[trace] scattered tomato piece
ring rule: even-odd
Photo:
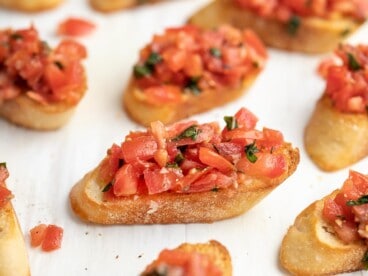
[[[58,35],[75,36],[83,36],[88,35],[94,31],[96,27],[96,25],[90,21],[80,18],[71,17],[61,22],[58,27],[57,32]]]
[[[36,226],[30,230],[31,244],[32,248],[33,247],[41,246],[42,250],[46,252],[52,251],[60,248],[63,236],[63,228],[51,224],[49,225],[41,224],[37,226]]]

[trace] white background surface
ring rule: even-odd
[[[210,224],[131,226],[102,226],[83,223],[74,216],[69,207],[68,194],[71,187],[88,171],[96,166],[112,143],[120,143],[129,131],[142,128],[130,120],[121,108],[121,95],[130,75],[132,66],[138,58],[138,50],[148,42],[153,34],[161,32],[167,27],[183,24],[190,14],[208,1],[204,0],[181,0],[109,14],[100,14],[89,8],[87,1],[66,0],[64,4],[55,10],[37,14],[25,14],[0,10],[0,27],[24,28],[33,22],[38,29],[42,38],[54,46],[60,39],[55,33],[57,23],[71,15],[87,18],[97,24],[97,29],[92,35],[79,40],[88,48],[89,56],[85,62],[88,76],[88,90],[70,123],[60,130],[52,132],[38,132],[16,127],[0,119],[0,161],[6,161],[11,175],[7,184],[16,196],[13,200],[25,237],[33,275],[138,275],[158,254],[163,248],[173,248],[183,242],[204,242],[214,238],[225,244],[232,256],[234,275],[282,275],[286,273],[278,266],[278,251],[283,236],[297,214],[312,202],[340,186],[348,174],[348,169],[332,173],[324,173],[315,167],[305,153],[303,146],[303,131],[316,101],[322,93],[325,83],[315,74],[315,69],[322,56],[310,56],[273,50],[269,51],[270,57],[266,68],[249,92],[235,102],[194,117],[203,122],[216,120],[222,122],[223,115],[232,115],[242,106],[249,108],[260,118],[259,127],[267,126],[282,131],[286,141],[290,141],[301,150],[301,160],[297,172],[265,199],[246,214],[236,218]],[[30,248],[28,230],[39,223],[56,224],[65,228],[62,249],[49,253],[44,253],[39,249]],[[368,26],[364,26],[350,41],[368,43]],[[351,167],[363,173],[367,173],[368,158]]]

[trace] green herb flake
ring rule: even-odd
[[[226,123],[226,127],[228,130],[232,130],[236,128],[238,128],[238,124],[236,118],[232,116],[226,116],[225,115],[224,120]]]
[[[64,65],[59,61],[54,61],[54,64],[61,70],[65,69],[64,68]]]
[[[254,141],[253,143],[246,146],[245,147],[245,151],[247,158],[251,163],[255,163],[257,161],[258,157],[254,154],[260,151],[259,150],[256,146]]]
[[[14,40],[19,40],[23,39],[23,36],[21,34],[17,33],[14,33],[10,35],[10,38]]]
[[[190,78],[186,86],[185,85],[185,89],[187,89],[191,91],[194,95],[196,95],[200,94],[201,91],[199,87],[198,88],[198,84],[199,78]]]
[[[0,164],[0,168],[1,167],[7,168],[7,166],[6,162],[1,162]]]
[[[149,75],[151,75],[152,71],[148,66],[144,65],[135,65],[133,69],[134,75],[136,78],[140,78],[145,77]]]
[[[348,28],[347,28],[341,32],[341,36],[344,37],[345,37],[350,34],[351,30]]]
[[[170,162],[166,164],[166,167],[169,168],[175,168],[175,169],[179,168],[179,167],[178,163],[174,162]]]
[[[298,31],[301,24],[301,21],[299,17],[294,15],[293,14],[287,23],[287,30],[290,35],[296,35],[296,34]]]
[[[192,125],[186,129],[176,137],[172,140],[175,141],[177,141],[186,138],[190,138],[195,141],[199,133],[199,130],[197,126],[196,125]]]
[[[253,68],[259,68],[260,66],[258,62],[256,61],[255,60],[252,64]]]
[[[346,203],[347,206],[356,206],[366,204],[368,203],[368,195],[364,195],[359,198],[360,199],[354,200],[348,200]]]
[[[111,182],[107,184],[102,190],[103,193],[107,192],[111,189],[113,185],[112,186],[112,182]]]
[[[146,61],[145,65],[148,66],[153,66],[161,62],[162,62],[162,58],[158,53],[154,52],[152,52]]]
[[[213,47],[209,49],[210,54],[214,57],[219,58],[221,58],[222,54],[221,50],[218,48]]]
[[[358,62],[354,55],[350,53],[347,53],[348,59],[348,63],[349,69],[354,70],[352,71],[357,71],[361,69],[362,69],[362,67]]]
[[[363,264],[365,270],[368,270],[368,250],[367,250],[364,255],[361,261]]]
[[[210,190],[213,192],[218,192],[219,190],[219,188],[217,187],[215,187]]]
[[[174,161],[178,164],[180,164],[184,161],[184,157],[182,153],[178,153],[175,157]]]

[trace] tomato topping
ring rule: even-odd
[[[78,43],[70,40],[64,40],[53,51],[47,44],[39,38],[38,33],[32,25],[29,29],[15,30],[8,29],[0,31],[0,76],[2,80],[0,84],[0,102],[17,97],[20,93],[24,93],[32,99],[43,104],[62,101],[72,104],[76,104],[83,95],[79,92],[85,89],[85,83],[84,70],[80,61],[86,57],[86,49]]]
[[[366,113],[368,109],[368,46],[361,45],[353,46],[347,44],[339,46],[335,53],[334,61],[323,61],[319,68],[320,74],[326,78],[326,85],[325,94],[331,99],[334,106],[338,111],[349,113]]]
[[[313,17],[332,18],[338,16],[344,17],[345,16],[355,18],[359,20],[364,20],[368,15],[368,3],[364,0],[357,0],[353,1],[349,0],[278,0],[232,0],[241,8],[248,9],[263,17],[268,18],[277,19],[283,22],[288,21],[292,16]]]
[[[208,256],[197,252],[188,252],[183,250],[177,249],[170,250],[166,249],[159,254],[158,259],[148,266],[145,271],[142,275],[153,275],[160,274],[158,268],[159,266],[162,271],[162,267],[167,274],[168,275],[176,275],[195,276],[202,275],[221,276],[222,272]]]
[[[0,208],[4,207],[10,200],[13,196],[10,190],[8,190],[5,184],[5,180],[9,177],[9,174],[5,163],[0,163]]]
[[[355,171],[350,171],[348,179],[346,179],[342,187],[334,197],[329,197],[325,200],[322,215],[324,220],[330,224],[340,239],[346,243],[350,243],[362,239],[368,238],[368,180],[368,176],[359,173]]]
[[[58,35],[77,36],[82,36],[90,34],[95,28],[95,24],[91,22],[84,19],[71,17],[61,22],[58,27],[57,32]]]
[[[55,225],[50,224],[50,225],[41,224],[37,226],[36,226],[30,230],[31,244],[32,248],[33,247],[41,246],[42,250],[48,252],[54,250],[55,250],[61,247],[61,245],[63,234],[63,230],[62,228]]]
[[[274,178],[278,177],[287,171],[287,161],[285,157],[279,150],[284,144],[283,136],[280,132],[267,128],[260,131],[255,129],[257,118],[249,111],[243,108],[233,116],[225,116],[226,127],[222,130],[217,122],[200,124],[196,121],[180,122],[166,127],[160,122],[153,122],[150,127],[145,131],[130,132],[120,146],[114,145],[108,150],[107,155],[100,164],[98,172],[98,181],[104,185],[102,189],[107,200],[115,197],[139,194],[154,194],[166,192],[185,193],[199,192],[238,187],[241,178],[238,174],[261,178]]]
[[[196,95],[208,89],[238,88],[247,75],[257,72],[263,68],[267,55],[266,49],[263,44],[251,30],[240,31],[230,26],[224,25],[215,30],[202,30],[194,26],[187,25],[179,28],[168,28],[163,35],[155,35],[150,43],[141,50],[139,60],[133,70],[135,79],[138,86],[146,95],[147,101],[152,104],[175,103],[183,101],[182,94],[186,92]]]

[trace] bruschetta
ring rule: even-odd
[[[63,40],[55,49],[51,49],[46,42],[40,40],[37,30],[32,25],[29,29],[14,30],[8,29],[0,31],[0,117],[21,126],[41,130],[49,130],[56,129],[64,125],[70,118],[74,111],[76,106],[83,96],[86,89],[86,81],[85,72],[80,60],[86,57],[86,49],[80,44],[71,40]]]
[[[11,199],[13,196],[10,190],[7,189],[5,182],[9,175],[7,168],[5,163],[0,163],[0,261],[0,275],[13,276],[26,276],[30,275],[28,259],[25,245],[23,235],[20,228],[16,214],[11,203]]]
[[[313,203],[300,214],[296,219],[293,226],[290,227],[282,243],[280,253],[280,260],[283,267],[294,275],[332,275],[346,272],[350,272],[367,268],[368,262],[368,248],[367,244],[368,232],[368,207],[368,199],[367,195],[368,189],[368,177],[355,171],[350,171],[349,176],[340,190],[337,190],[324,198]]]
[[[28,12],[36,12],[46,10],[53,8],[54,8],[59,5],[64,1],[62,0],[0,0],[0,6],[11,9],[23,11]]]
[[[232,276],[232,271],[231,258],[227,249],[220,243],[214,240],[212,240],[206,243],[199,243],[195,244],[185,243],[174,249],[165,249],[161,251],[157,259],[147,266],[144,272],[140,274],[141,276],[158,275],[179,275],[183,276],[198,275],[225,276]]]
[[[255,129],[257,119],[248,109],[242,108],[235,115],[225,117],[226,127],[221,131],[218,122],[200,124],[196,121],[183,121],[167,127],[157,120],[145,131],[131,132],[120,146],[115,144],[109,149],[107,155],[97,167],[89,173],[72,188],[70,195],[71,207],[81,219],[99,224],[155,224],[212,222],[240,215],[249,209],[289,177],[295,170],[299,161],[299,151],[284,141],[282,134],[278,131],[266,128],[259,130]]]
[[[270,46],[287,50],[304,52],[309,53],[318,53],[331,51],[340,43],[356,30],[365,20],[368,14],[368,3],[364,0],[328,0],[324,1],[314,0],[288,0],[284,1],[278,0],[273,1],[243,0],[214,0],[197,12],[189,19],[189,23],[206,28],[212,28],[221,24],[228,23],[240,28],[252,28],[266,44]]]
[[[164,1],[165,0],[90,0],[90,3],[93,8],[98,11],[105,12],[111,12],[115,11],[134,7],[139,6],[145,4],[151,4]]]
[[[368,56],[368,46],[361,45],[354,47],[350,45],[340,45],[336,51],[336,61],[324,66],[323,73],[326,78],[326,86],[324,94],[319,100],[305,130],[304,140],[306,151],[317,166],[325,171],[334,171],[351,165],[368,155]]]
[[[227,25],[222,26],[214,30],[204,31],[194,26],[186,25],[182,27],[167,29],[164,34],[154,36],[152,41],[140,51],[140,59],[134,67],[132,76],[123,96],[123,102],[126,110],[132,119],[141,124],[148,126],[150,122],[158,120],[166,124],[175,122],[194,114],[206,111],[214,107],[223,105],[240,97],[250,85],[264,67],[267,55],[266,51],[262,43],[254,33],[250,30],[241,31]]]

